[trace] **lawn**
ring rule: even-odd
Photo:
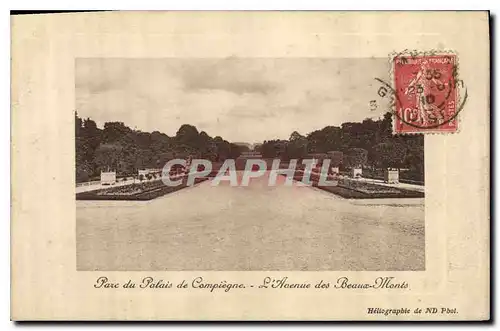
[[[162,180],[158,180],[131,184],[122,186],[105,188],[93,191],[84,192],[76,194],[76,200],[119,200],[144,201],[151,200],[170,193],[175,192],[187,187],[186,182],[186,177],[184,177],[182,184],[178,186],[168,186],[164,184]],[[196,178],[195,185],[209,179],[207,178]]]

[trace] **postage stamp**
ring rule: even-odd
[[[452,133],[458,131],[458,121],[457,116],[464,104],[459,104],[459,85],[464,83],[458,79],[457,70],[457,54],[406,54],[400,53],[392,58],[392,62],[394,94],[394,109],[393,132],[397,134],[426,133]]]

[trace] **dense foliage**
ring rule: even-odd
[[[384,168],[389,167],[406,168],[423,176],[424,158],[424,141],[422,135],[392,135],[392,114],[387,112],[382,120],[367,119],[360,123],[353,122],[343,123],[340,127],[334,126],[328,126],[320,130],[314,131],[304,136],[297,132],[292,133],[289,140],[267,140],[255,148],[266,158],[279,157],[283,159],[304,158],[312,156],[323,155],[331,159],[335,156],[331,163],[336,166],[347,167],[369,166],[375,168]]]
[[[152,168],[161,168],[169,160],[175,158],[185,158],[189,156],[220,162],[228,158],[236,158],[244,151],[248,151],[248,147],[241,144],[230,143],[219,136],[213,137],[191,125],[185,124],[180,127],[175,136],[171,137],[157,131],[150,133],[131,129],[121,122],[107,122],[101,130],[92,119],[80,119],[75,113],[76,155],[76,176],[79,183],[99,176],[101,170],[113,169],[121,176],[137,174],[137,169]],[[330,126],[312,132],[304,136],[297,132],[293,132],[288,140],[269,140],[255,146],[255,150],[261,153],[264,158],[280,158],[284,160],[305,158],[312,154],[334,155],[334,163],[340,167],[369,166],[373,168],[397,167],[407,168],[415,174],[423,177],[424,148],[422,135],[392,135],[391,113],[387,113],[382,120],[367,119],[360,123],[351,122],[343,123],[340,127]]]
[[[171,137],[157,131],[150,133],[131,129],[121,122],[106,122],[103,129],[99,129],[94,121],[90,119],[82,119],[75,113],[76,155],[76,176],[77,182],[86,181],[99,176],[101,171],[112,170],[117,171],[118,176],[136,175],[138,169],[153,168],[162,168],[167,161],[174,158],[185,158],[189,156],[209,159],[213,161],[222,161],[228,158],[237,158],[247,147],[232,144],[218,136],[212,138],[205,131],[199,132],[194,126],[185,124],[180,127],[175,136]]]

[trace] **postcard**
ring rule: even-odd
[[[249,320],[383,321],[388,320],[488,320],[490,316],[490,72],[489,14],[485,12],[112,12],[12,16],[12,218],[11,223],[12,303],[11,320]]]

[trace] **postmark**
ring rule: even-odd
[[[392,85],[378,78],[375,79],[382,84],[377,94],[382,97],[389,97],[393,115],[393,134],[435,133],[456,133],[459,125],[458,116],[463,109],[467,98],[467,90],[463,82],[458,76],[458,62],[457,55],[453,53],[445,53],[441,54],[434,52],[421,53],[415,52],[402,52],[391,56]]]

